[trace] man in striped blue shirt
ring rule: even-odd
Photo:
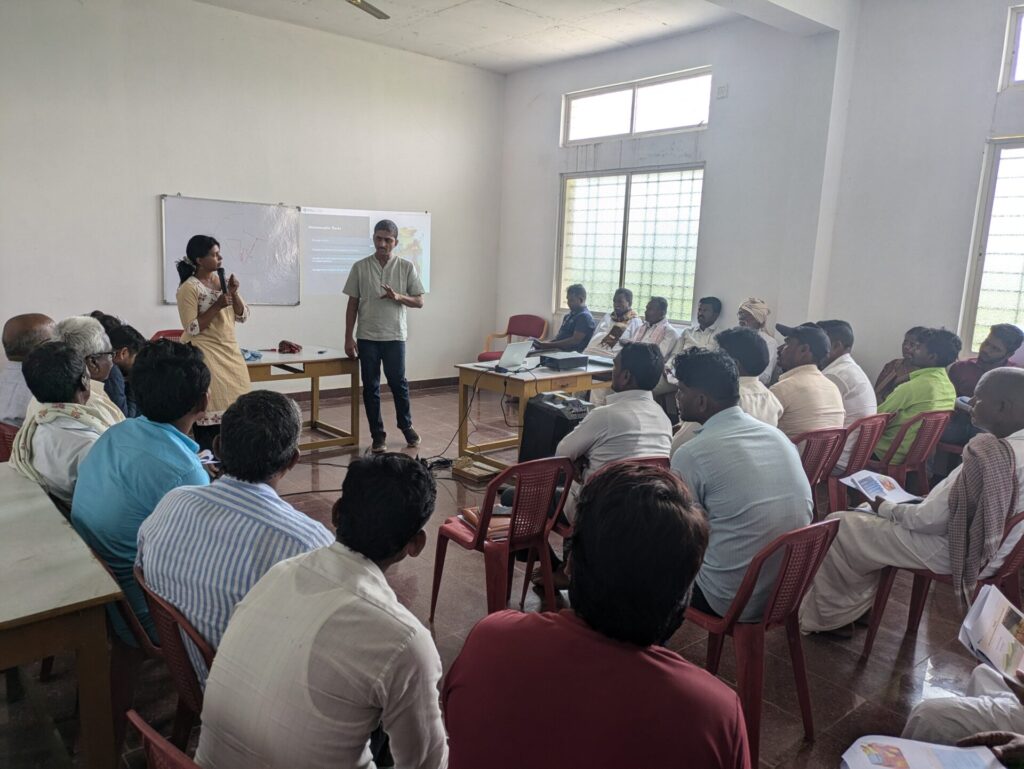
[[[324,526],[287,504],[276,492],[280,480],[299,460],[298,442],[302,418],[295,401],[271,391],[255,391],[239,397],[223,415],[220,434],[214,444],[224,475],[208,486],[182,487],[169,492],[139,529],[137,561],[150,588],[182,612],[200,634],[217,649],[234,607],[275,563],[333,543],[336,537]],[[190,657],[202,685],[208,671],[197,649],[187,641]]]

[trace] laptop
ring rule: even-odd
[[[516,342],[508,344],[504,350],[502,355],[497,364],[485,364],[479,365],[476,367],[486,370],[503,372],[508,371],[515,371],[522,368],[528,354],[531,350],[533,345],[533,339],[521,342]]]

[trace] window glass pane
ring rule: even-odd
[[[992,325],[1000,323],[1024,324],[1024,148],[1007,148],[1000,151],[997,177],[990,215],[989,229],[985,249],[985,257],[973,337],[969,340],[971,350],[977,350]]]
[[[632,88],[624,90],[570,99],[569,105],[569,122],[568,141],[574,141],[589,138],[629,133],[632,104]]]
[[[596,312],[608,312],[612,305],[612,296],[619,283],[626,184],[626,175],[597,176],[566,179],[561,283],[558,306],[565,307],[565,289],[575,283],[582,283],[588,291],[588,305]]]
[[[711,88],[711,74],[640,87],[637,91],[634,132],[656,131],[708,123]]]
[[[1024,14],[1016,13],[1013,17],[1017,25],[1015,58],[1013,78],[1014,83],[1024,80],[1024,56],[1022,56],[1022,34],[1024,34],[1024,24],[1021,23]]]
[[[669,318],[684,320],[691,319],[703,172],[701,168],[651,174],[636,174],[632,176],[626,256],[625,285],[634,292],[634,305],[642,309],[651,296],[663,296],[669,301]]]

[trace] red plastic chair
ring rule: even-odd
[[[881,413],[865,417],[852,423],[847,429],[847,442],[854,440],[853,446],[846,465],[838,476],[828,476],[829,512],[848,509],[847,487],[840,483],[839,477],[847,477],[866,468],[874,453],[876,447],[886,428],[895,415],[891,413]]]
[[[802,445],[801,454],[801,461],[805,474],[812,489],[825,481],[830,475],[841,455],[847,435],[846,428],[831,428],[805,432],[791,438],[792,442],[799,447]]]
[[[546,320],[538,316],[526,314],[519,314],[510,317],[505,331],[492,333],[486,337],[484,351],[478,355],[478,362],[499,360],[503,351],[490,349],[495,340],[503,338],[510,343],[513,337],[534,337],[540,339],[546,335],[548,325]]]
[[[184,333],[182,329],[166,329],[164,330],[160,330],[154,333],[150,339],[150,341],[155,341],[166,338],[177,341]]]
[[[167,740],[141,718],[135,709],[127,710],[126,716],[128,720],[140,734],[149,769],[199,769],[201,768],[184,753]]]
[[[13,446],[14,438],[18,431],[17,427],[4,423],[0,423],[0,462],[5,462],[9,460]]]
[[[730,607],[721,619],[689,607],[685,617],[709,633],[706,669],[713,674],[717,674],[725,636],[733,636],[736,658],[737,688],[747,727],[752,766],[758,767],[760,727],[765,660],[764,655],[765,633],[775,627],[785,625],[806,739],[813,739],[813,718],[798,620],[798,609],[839,528],[840,520],[827,520],[783,534],[760,551],[751,562]],[[761,622],[742,624],[739,620],[758,582],[762,570],[769,559],[777,560],[779,569],[774,587],[766,604]]]
[[[554,611],[555,601],[551,562],[548,547],[548,537],[554,521],[562,513],[574,475],[573,465],[568,458],[552,457],[513,465],[499,474],[488,484],[482,504],[477,509],[480,523],[475,527],[462,516],[451,516],[439,529],[437,543],[429,620],[433,622],[448,542],[452,541],[463,548],[483,552],[485,562],[487,613],[503,610],[507,606],[511,591],[511,580],[514,563],[513,553],[526,550],[540,558],[545,588],[545,607]],[[515,484],[515,494],[507,532],[489,534],[493,507],[501,485],[510,482]],[[559,485],[564,486],[552,513],[552,503]],[[464,516],[469,508],[460,510]]]
[[[178,703],[171,741],[177,747],[185,749],[193,726],[199,721],[203,702],[203,692],[188,654],[182,635],[183,632],[198,649],[208,669],[213,664],[214,650],[179,611],[150,588],[145,581],[143,571],[137,565],[134,569],[135,579],[145,593],[147,604],[161,640],[159,650],[172,675],[178,695]]]
[[[649,465],[659,467],[666,469],[670,469],[670,458],[661,456],[646,456],[644,457],[631,458],[610,462],[603,466],[596,472],[589,477],[588,481],[596,475],[612,467],[627,463],[631,463]],[[553,527],[553,531],[564,539],[572,536],[572,525],[561,520],[557,516]]]
[[[1024,564],[1024,536],[1016,544],[995,574],[978,581],[972,600],[976,597],[982,586],[988,584],[994,585],[1019,609],[1024,610],[1021,594],[1020,569]],[[907,634],[913,634],[917,632],[932,582],[937,581],[949,585],[953,584],[951,575],[944,575],[922,569],[909,569],[914,575],[907,625]],[[895,567],[887,567],[882,572],[870,616],[870,623],[861,656],[866,659],[870,654],[893,585],[899,569]],[[1016,525],[1024,520],[1024,509],[1009,518],[1004,529],[1004,541]]]
[[[868,469],[893,477],[902,487],[921,496],[926,496],[930,489],[926,464],[934,453],[942,434],[945,430],[952,415],[952,411],[932,411],[919,414],[903,424],[882,460],[869,460]],[[892,464],[893,457],[902,445],[907,434],[915,425],[920,425],[919,429],[902,463]],[[908,485],[908,476],[913,473],[917,484],[913,490]]]

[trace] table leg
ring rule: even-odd
[[[311,378],[311,428],[316,428],[319,420],[320,394],[320,389],[319,376],[313,375]]]
[[[86,759],[84,766],[100,769],[113,769],[117,762],[113,731],[110,683],[110,661],[106,636],[105,609],[100,606],[83,611],[77,620],[79,641],[76,656],[76,666],[79,685],[79,713],[81,729],[81,743]]]
[[[469,385],[464,383],[460,379],[459,390],[459,406],[458,410],[459,418],[458,445],[458,453],[460,457],[466,453],[468,445],[468,396],[470,388]]]

